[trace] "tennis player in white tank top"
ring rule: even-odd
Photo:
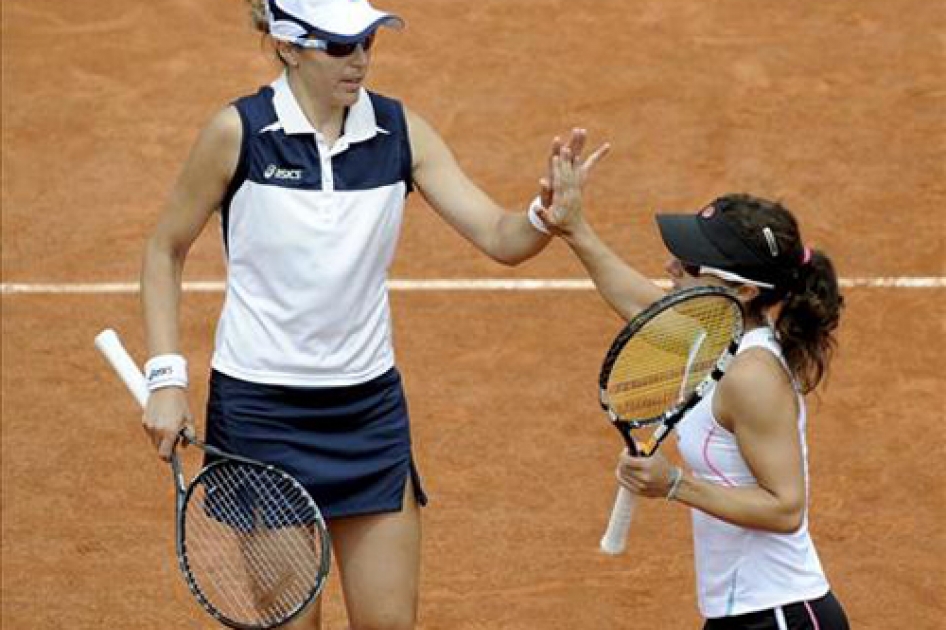
[[[748,195],[728,195],[712,202],[696,214],[657,215],[661,235],[672,256],[666,267],[675,289],[704,285],[725,285],[735,291],[747,310],[747,332],[738,354],[712,394],[690,412],[680,424],[680,447],[689,471],[676,470],[660,452],[646,459],[622,455],[617,476],[623,485],[640,496],[675,500],[692,508],[699,607],[706,620],[705,630],[845,630],[849,627],[843,609],[831,591],[808,531],[806,417],[803,395],[818,386],[828,366],[843,302],[833,265],[824,253],[804,247],[795,217],[780,204]],[[599,238],[584,218],[577,167],[567,154],[554,162],[552,206],[537,213],[549,229],[563,239],[578,256],[601,294],[626,321],[665,293],[626,263]]]
[[[803,516],[801,526],[789,533],[778,533],[735,526],[695,508],[692,515],[699,603],[702,614],[709,618],[733,616],[824,596],[829,590],[819,559],[808,532],[807,517]],[[694,477],[712,484],[733,488],[758,488],[759,483],[742,454],[736,435],[717,420],[713,411],[716,397],[714,391],[684,417],[678,428],[679,450]],[[771,328],[765,326],[748,331],[740,345],[739,354],[752,353],[755,361],[766,362],[773,356],[788,373],[781,349]],[[807,450],[805,438],[806,413],[803,398],[798,394],[796,423],[807,490]]]

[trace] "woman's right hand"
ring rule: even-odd
[[[582,186],[585,174],[583,166],[579,166],[570,149],[566,146],[560,153],[552,158],[552,188],[553,192],[551,206],[538,211],[539,216],[548,229],[554,234],[565,237],[571,236],[574,232],[584,221],[582,197]]]
[[[597,162],[610,151],[610,143],[604,143],[586,158],[582,159],[587,137],[586,129],[574,128],[564,144],[559,136],[553,139],[548,161],[548,174],[540,180],[540,192],[539,197],[543,208],[538,213],[546,227],[552,233],[559,236],[569,236],[576,223],[583,219],[580,210],[580,194]],[[578,202],[579,210],[577,214],[563,212],[564,207],[575,207],[574,198],[568,203],[559,203],[557,212],[555,211],[557,182],[561,162],[568,162],[574,171],[576,191],[579,197]]]
[[[168,462],[183,429],[193,434],[193,416],[189,407],[186,390],[180,387],[166,387],[156,390],[150,394],[142,420],[143,428],[156,448],[161,459]]]

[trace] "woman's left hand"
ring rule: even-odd
[[[625,449],[620,458],[616,472],[617,478],[620,484],[635,494],[650,498],[665,498],[670,490],[673,479],[674,466],[659,452],[647,457],[633,457]]]

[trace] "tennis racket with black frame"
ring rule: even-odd
[[[172,454],[171,465],[176,492],[176,550],[179,567],[188,586],[200,604],[222,625],[243,630],[269,629],[282,625],[297,617],[321,592],[329,571],[331,550],[328,531],[316,503],[299,482],[277,467],[223,452],[182,431],[181,439],[200,448],[210,456],[206,465],[187,484],[176,448]],[[144,376],[113,330],[107,329],[95,337],[95,343],[143,409],[147,401],[148,393]]]
[[[606,355],[599,375],[599,399],[611,422],[623,437],[630,455],[648,457],[654,453],[686,412],[693,408],[722,376],[739,346],[744,327],[743,307],[733,292],[726,288],[713,286],[684,289],[665,296],[632,318],[614,339]],[[635,495],[620,485],[607,529],[600,543],[601,550],[609,554],[619,554],[624,550],[635,504]]]

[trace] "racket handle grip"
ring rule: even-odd
[[[600,550],[610,555],[618,555],[624,551],[636,501],[636,497],[623,486],[619,486],[618,491],[606,531],[600,542]]]
[[[123,346],[116,332],[111,329],[106,329],[96,336],[94,342],[96,347],[104,356],[143,409],[146,405],[149,394],[144,376],[133,359]]]

